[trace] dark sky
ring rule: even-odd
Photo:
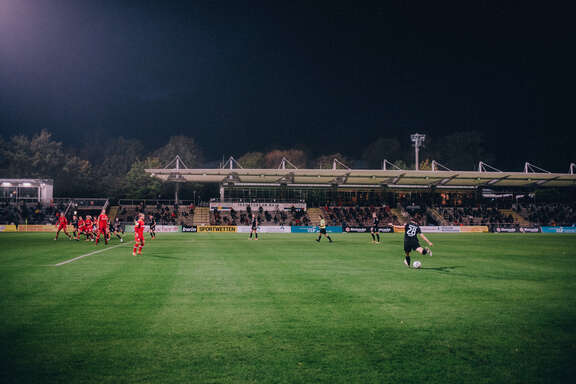
[[[183,134],[197,138],[209,158],[277,147],[302,147],[314,154],[340,152],[356,157],[376,137],[397,137],[407,143],[409,134],[417,131],[436,137],[458,131],[479,130],[489,139],[489,150],[496,155],[497,166],[518,170],[526,160],[556,171],[567,171],[569,162],[576,161],[574,111],[574,32],[570,11],[544,3],[491,1],[423,2],[338,2],[162,1],[0,0],[0,134],[6,138],[16,133],[34,133],[45,127],[66,144],[80,146],[83,139],[120,135],[142,139],[150,148],[166,142],[169,135]]]

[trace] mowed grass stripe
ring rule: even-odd
[[[573,296],[576,272],[572,262],[576,236],[520,235],[429,235],[437,245],[433,258],[421,257],[425,270],[407,270],[401,262],[402,236],[382,235],[383,244],[370,245],[368,235],[343,234],[334,236],[335,243],[315,243],[313,235],[263,235],[261,241],[249,241],[244,234],[159,234],[159,240],[148,241],[142,257],[133,257],[123,246],[59,269],[9,269],[21,260],[0,255],[0,311],[9,315],[0,318],[3,361],[7,366],[2,382],[158,382],[169,383],[194,382],[228,383],[269,382],[357,382],[442,383],[485,382],[568,382],[574,373],[575,303]],[[59,253],[61,244],[47,243],[45,253]],[[39,255],[38,259],[47,260],[51,255]]]
[[[21,375],[29,382],[117,382],[122,370],[130,370],[139,363],[138,356],[134,353],[145,341],[146,329],[154,315],[163,305],[174,275],[174,268],[166,265],[160,270],[152,270],[146,261],[120,249],[111,250],[109,256],[115,259],[113,263],[97,262],[96,257],[90,259],[91,265],[72,264],[55,281],[54,285],[65,284],[65,289],[57,289],[56,296],[47,292],[43,295],[50,298],[51,303],[40,307],[33,304],[34,312],[28,315],[31,323],[4,334],[8,340],[20,339],[35,346],[33,350],[26,348],[9,351],[11,366],[17,372],[5,372],[9,381],[18,377],[14,382],[21,382]],[[35,367],[34,371],[29,369],[31,362]],[[8,351],[2,347],[3,356]]]

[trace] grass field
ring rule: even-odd
[[[423,270],[408,270],[402,263],[402,235],[382,235],[383,244],[372,245],[367,234],[335,234],[335,243],[313,242],[314,235],[265,235],[257,243],[240,234],[159,234],[159,240],[148,241],[142,257],[132,257],[130,243],[55,268],[57,263],[106,247],[63,239],[55,242],[50,234],[0,234],[0,383],[483,383],[570,383],[576,376],[576,236],[533,234],[429,234],[434,244],[434,257],[414,257],[423,261]]]

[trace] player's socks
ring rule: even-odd
[[[139,245],[138,252],[138,254],[141,254],[142,252],[143,245]]]
[[[422,253],[424,255],[426,255],[428,252],[429,251],[425,248],[423,248]]]
[[[375,240],[375,236],[372,232],[371,234],[372,239],[373,243]]]
[[[377,240],[379,243],[380,241],[380,237],[378,233],[376,234]]]
[[[255,233],[255,238],[258,239],[258,235],[259,234]]]
[[[327,237],[329,241],[329,242],[333,242],[331,238],[329,237],[331,236],[327,236]]]
[[[249,238],[252,239],[253,235],[253,234],[251,231]]]
[[[133,255],[135,255],[137,250],[137,245],[134,245],[133,250]]]
[[[321,237],[320,235],[316,241],[319,242],[320,242],[321,238]]]
[[[411,264],[411,260],[410,256],[406,256],[405,259],[405,263],[409,268]]]

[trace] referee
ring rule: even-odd
[[[322,235],[328,239],[331,244],[333,242],[331,238],[327,235],[326,228],[326,223],[324,218],[322,217],[324,216],[320,216],[319,232],[320,234],[316,240],[318,242],[320,242]]]

